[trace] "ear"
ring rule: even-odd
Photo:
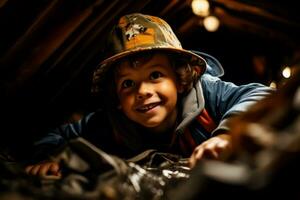
[[[199,67],[201,66],[194,66],[194,68],[193,68],[195,72],[196,72],[198,76],[201,74],[202,70],[203,69]]]

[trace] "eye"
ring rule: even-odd
[[[131,80],[124,80],[121,85],[122,88],[126,88],[133,87],[135,86],[135,82]]]
[[[162,73],[158,71],[155,71],[151,73],[150,76],[150,80],[154,80],[159,78],[162,77],[163,74]]]

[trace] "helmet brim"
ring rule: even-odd
[[[179,57],[185,57],[187,61],[191,66],[195,66],[195,65],[199,66],[201,70],[200,69],[199,76],[200,76],[204,73],[207,67],[207,64],[205,59],[199,55],[188,50],[169,47],[165,47],[165,46],[161,47],[157,46],[155,48],[151,47],[135,48],[134,50],[122,52],[114,55],[102,61],[97,67],[94,73],[93,78],[93,83],[95,84],[99,83],[101,79],[105,76],[105,74],[115,63],[119,61],[123,58],[127,56],[136,54],[140,52],[153,51],[159,50],[162,51],[173,53]]]

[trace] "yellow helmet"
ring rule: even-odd
[[[108,57],[100,63],[94,72],[93,79],[94,84],[97,85],[113,63],[124,57],[138,52],[154,50],[162,50],[172,52],[176,55],[185,58],[187,62],[192,66],[196,65],[200,67],[199,75],[204,74],[206,67],[206,62],[204,58],[188,50],[183,49],[180,42],[167,22],[158,17],[137,13],[126,15],[120,18],[118,23],[111,31],[107,41],[108,42],[106,52]]]

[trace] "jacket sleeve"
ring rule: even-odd
[[[57,128],[50,131],[44,136],[40,139],[35,142],[34,143],[34,151],[32,157],[35,160],[41,160],[45,159],[52,154],[58,149],[66,144],[69,140],[83,135],[87,126],[88,121],[93,117],[94,113],[92,113],[79,120],[78,122],[74,123],[65,124]]]
[[[211,133],[214,135],[221,130],[229,131],[228,122],[229,118],[245,111],[252,105],[258,101],[262,99],[274,91],[272,88],[263,85],[258,83],[252,83],[244,85],[238,86],[230,82],[223,81],[220,79],[207,74],[203,74],[201,81],[205,102],[205,106],[210,112],[211,116],[215,119],[218,124],[217,128]]]

